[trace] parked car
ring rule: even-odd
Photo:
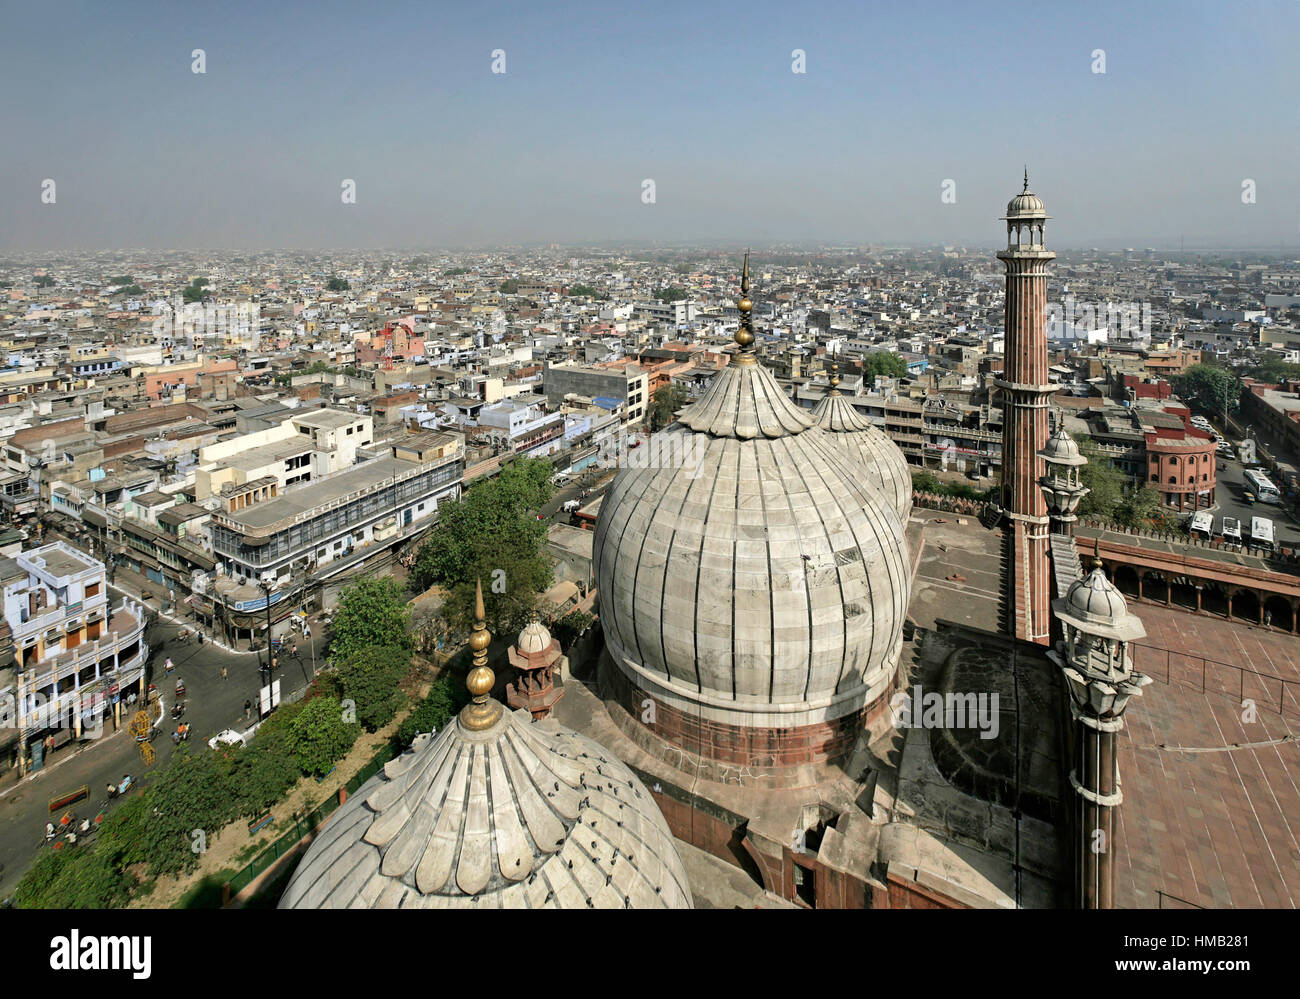
[[[209,740],[208,744],[211,749],[215,750],[220,746],[243,746],[246,744],[243,735],[231,729],[227,729],[220,732]]]

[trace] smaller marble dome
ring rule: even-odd
[[[1026,171],[1023,190],[1008,202],[1005,219],[1009,221],[1020,219],[1047,219],[1044,202],[1030,191]]]
[[[1068,465],[1087,465],[1087,459],[1081,453],[1078,445],[1063,427],[1059,428],[1052,434],[1044,448],[1038,452],[1039,456],[1052,463]]]
[[[1107,578],[1101,568],[1094,568],[1087,576],[1074,582],[1066,594],[1066,606],[1069,611],[1084,620],[1106,625],[1115,623],[1127,614],[1127,605],[1122,595]]]
[[[838,377],[832,375],[831,390],[811,412],[816,425],[829,434],[834,442],[843,452],[860,461],[866,469],[868,483],[879,489],[893,505],[903,523],[907,523],[912,507],[912,483],[910,467],[901,450],[887,435],[859,413],[838,390]]]
[[[535,655],[546,651],[550,646],[553,640],[550,633],[540,620],[534,619],[520,632],[516,645],[519,652],[526,655]]]
[[[486,664],[490,635],[486,628],[480,587],[476,601],[476,627],[469,643],[476,656],[466,684],[475,700],[438,734],[418,736],[409,751],[390,762],[332,815],[306,851],[278,905],[284,908],[692,908],[688,880],[669,827],[649,791],[629,768],[593,741],[550,720],[534,722],[528,710],[506,712],[489,696],[495,678]],[[544,628],[525,635],[531,644],[547,634]]]
[[[1107,579],[1099,559],[1090,572],[1070,586],[1064,598],[1055,602],[1057,616],[1064,622],[1086,633],[1104,638],[1131,641],[1145,636],[1145,630],[1138,618],[1129,612],[1126,601],[1119,590]]]

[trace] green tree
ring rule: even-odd
[[[512,295],[517,294],[519,283],[517,279],[507,279],[501,283],[498,289],[500,293]]]
[[[46,275],[42,275],[35,278],[35,283],[36,287],[41,288],[53,286],[55,284],[55,280],[52,276]]]
[[[471,620],[475,579],[482,579],[489,626],[496,634],[508,634],[523,627],[540,592],[550,586],[553,576],[550,560],[541,552],[548,524],[537,519],[535,511],[550,498],[552,464],[544,459],[524,458],[508,463],[496,478],[474,484],[459,501],[439,505],[439,527],[418,551],[411,577],[418,591],[437,584],[448,591],[442,614],[451,631],[464,632]]]
[[[107,284],[112,285],[129,285],[134,284],[134,279],[132,275],[120,275],[108,278]]]
[[[343,721],[343,709],[339,701],[332,697],[315,697],[289,723],[288,744],[302,771],[309,776],[323,777],[352,746],[359,734],[359,725]]]
[[[1240,379],[1234,371],[1217,365],[1203,363],[1189,367],[1177,381],[1178,391],[1183,397],[1211,415],[1221,417],[1227,412],[1236,409],[1241,391]]]
[[[468,273],[467,268],[461,267],[457,267],[444,271],[444,276],[446,277],[463,275]]]
[[[333,637],[330,649],[334,658],[344,660],[368,648],[389,646],[401,649],[409,656],[413,646],[409,625],[410,613],[402,586],[390,577],[366,576],[345,590],[333,620]]]
[[[575,609],[554,622],[550,630],[559,643],[562,649],[567,651],[568,647],[594,623],[595,618],[590,614],[584,611]]]
[[[145,792],[151,815],[138,832],[142,836],[141,851],[153,874],[172,874],[195,869],[199,855],[192,848],[195,830],[202,830],[209,837],[237,816],[234,791],[229,780],[229,767],[225,757],[209,752],[206,746],[193,752],[187,744],[182,744],[173,756],[168,766]]]
[[[256,739],[246,747],[228,747],[217,750],[218,754],[228,756],[230,783],[236,794],[236,809],[239,816],[251,818],[261,815],[281,798],[292,787],[302,773],[300,764],[292,749],[287,727],[262,725]],[[283,713],[286,706],[282,706],[272,717],[276,718]]]
[[[942,485],[933,473],[925,472],[913,472],[912,477],[912,486],[914,491],[932,494],[940,494],[942,490]]]
[[[357,721],[369,731],[374,731],[388,723],[405,704],[407,699],[398,685],[411,669],[410,652],[390,646],[372,646],[355,651],[336,667],[335,673],[341,696],[355,703]]]
[[[337,277],[331,277],[327,282],[327,290],[331,292],[340,292],[350,290],[350,283],[345,279]]]
[[[183,289],[182,296],[185,303],[194,303],[202,301],[204,297],[204,293],[202,288],[196,284],[191,284]]]
[[[599,297],[599,293],[597,289],[588,285],[578,284],[571,287],[567,290],[567,297],[577,298],[578,297],[589,297],[594,298]]]
[[[1148,528],[1156,526],[1163,520],[1159,493],[1148,485],[1142,484],[1128,492],[1115,507],[1114,519],[1119,525],[1131,528]]]
[[[863,376],[869,384],[877,376],[885,376],[897,378],[906,377],[908,373],[905,359],[899,353],[881,350],[871,352],[865,355],[862,362]]]
[[[1081,500],[1077,511],[1080,516],[1098,517],[1109,520],[1114,518],[1117,506],[1123,499],[1127,476],[1107,458],[1090,437],[1079,435],[1076,440],[1082,454],[1089,459],[1088,464],[1082,467],[1080,472],[1081,484],[1090,490]]]
[[[666,304],[685,300],[689,298],[689,293],[680,288],[674,287],[668,287],[655,292],[654,297],[661,302]]]
[[[650,410],[650,424],[652,432],[660,430],[672,423],[676,412],[685,406],[688,398],[686,389],[680,385],[669,383],[657,388],[652,396]]]
[[[1300,380],[1300,364],[1275,359],[1266,361],[1252,369],[1250,373],[1256,380],[1271,383]]]
[[[133,880],[129,875],[114,868],[111,857],[92,846],[79,845],[58,850],[43,850],[31,868],[25,873],[14,894],[15,905],[20,908],[35,909],[99,909],[125,906]]]

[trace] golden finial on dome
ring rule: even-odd
[[[1103,569],[1103,563],[1100,552],[1100,537],[1096,537],[1094,545],[1094,557],[1092,561],[1093,570],[1099,570]]]
[[[463,728],[476,731],[489,728],[499,720],[502,714],[501,704],[489,697],[495,681],[494,673],[487,665],[487,650],[491,642],[491,635],[486,626],[485,611],[480,578],[476,583],[474,628],[468,643],[473,652],[473,666],[467,677],[466,685],[473,698],[473,702],[463,708],[459,717]]]
[[[1029,193],[1029,187],[1027,173],[1027,165],[1025,165],[1024,170],[1024,182],[1023,193]]]
[[[741,357],[749,356],[752,364],[752,351],[755,338],[752,327],[752,312],[753,304],[749,297],[749,253],[748,248],[745,253],[742,271],[741,288],[741,297],[736,304],[740,314],[740,324],[734,337],[735,341],[742,349],[743,353]]]
[[[839,367],[837,361],[832,360],[831,366],[830,385],[830,394],[834,396],[840,395],[838,387],[840,383],[838,373]]]

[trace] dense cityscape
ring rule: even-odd
[[[1300,759],[1293,724],[1300,708],[1300,210],[1285,169],[1298,140],[1276,125],[1296,73],[1283,40],[1297,14],[1272,12],[1264,33],[1207,4],[1045,12],[1025,3],[988,18],[938,1],[926,41],[902,8],[861,12],[833,0],[820,10],[667,5],[654,12],[566,5],[554,11],[244,6],[177,24],[141,8],[50,15],[112,43],[95,48],[16,10],[0,62],[35,95],[6,122],[19,143],[0,171],[0,634],[0,904],[15,926],[14,953],[51,971],[159,977],[225,952],[192,936],[204,910],[231,910],[309,967],[376,970],[351,942],[381,938],[348,926],[337,958],[288,910],[932,910],[1037,911],[1084,922],[1081,972],[1241,973],[1264,967],[1241,910],[1294,909],[1300,899]],[[988,949],[979,929],[945,945],[942,974],[963,975]],[[902,947],[916,929],[886,921],[878,941]],[[1202,80],[1188,54],[1223,50]],[[1090,910],[1127,910],[1104,928]],[[382,51],[381,74],[355,57]]]

